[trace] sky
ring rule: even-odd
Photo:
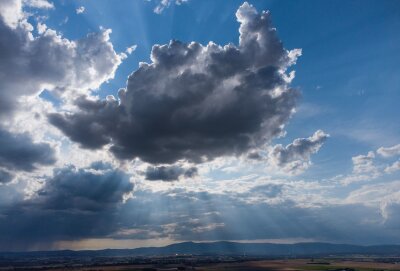
[[[123,248],[164,245],[185,241],[220,241],[289,243],[304,242],[324,242],[368,245],[377,244],[400,244],[400,89],[399,64],[400,34],[400,2],[393,0],[327,1],[305,0],[292,1],[130,0],[0,0],[0,251]]]

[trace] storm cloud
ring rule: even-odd
[[[179,179],[179,177],[183,176],[189,178],[196,176],[198,171],[196,167],[191,167],[186,169],[182,167],[173,165],[174,166],[165,166],[153,167],[149,166],[145,172],[145,176],[146,180],[155,180],[170,181],[174,181]]]
[[[236,16],[240,26],[239,45],[229,44],[221,46],[211,42],[206,45],[202,45],[196,42],[186,43],[174,40],[166,45],[154,45],[151,54],[152,63],[141,63],[139,68],[129,76],[126,89],[121,89],[118,94],[118,100],[111,96],[104,100],[93,100],[83,97],[77,100],[79,111],[70,113],[55,113],[49,115],[49,121],[58,128],[73,141],[78,142],[83,148],[98,149],[106,145],[110,145],[110,151],[119,159],[130,159],[139,158],[146,162],[171,164],[182,159],[194,162],[200,162],[227,155],[238,155],[264,144],[282,132],[285,124],[293,112],[299,93],[289,86],[293,73],[286,73],[288,67],[294,64],[301,51],[297,49],[291,51],[285,50],[270,20],[270,14],[266,12],[258,13],[253,6],[245,2],[237,11]]]
[[[0,127],[0,169],[5,168],[11,170],[33,171],[37,166],[50,165],[56,162],[55,152],[48,143],[34,143],[31,137],[25,133],[12,133]]]
[[[13,175],[9,172],[2,169],[0,169],[0,183],[6,183],[10,182],[13,178]]]
[[[71,240],[82,237],[99,236],[104,236],[114,231],[116,226],[112,220],[118,208],[122,203],[124,195],[132,191],[133,185],[129,180],[129,176],[120,171],[110,168],[97,171],[97,166],[86,168],[77,168],[73,166],[55,169],[53,175],[46,179],[42,188],[38,190],[34,196],[11,206],[0,209],[0,244],[10,240],[14,245],[7,245],[8,249],[24,247],[35,243],[51,243],[57,240]]]

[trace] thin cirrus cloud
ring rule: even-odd
[[[106,145],[111,144],[110,150],[117,158],[130,160],[136,158],[149,163],[166,163],[170,164],[183,159],[196,163],[206,161],[223,155],[238,155],[264,144],[283,132],[283,127],[293,112],[299,93],[288,85],[295,74],[285,74],[288,67],[292,66],[302,51],[298,49],[290,51],[285,49],[270,21],[269,12],[258,13],[254,7],[245,2],[237,11],[236,16],[240,26],[239,46],[231,44],[221,46],[211,42],[205,46],[197,42],[185,43],[173,41],[165,45],[154,45],[151,54],[152,63],[141,63],[140,67],[129,76],[127,87],[119,91],[118,100],[111,96],[104,100],[90,100],[83,97],[76,101],[79,111],[71,113],[54,113],[49,115],[49,121],[73,141],[77,142],[84,148],[99,149]]]

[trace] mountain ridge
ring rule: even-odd
[[[103,257],[128,256],[180,255],[228,255],[265,256],[277,257],[280,256],[303,256],[341,254],[394,255],[400,255],[400,245],[362,245],[338,244],[318,242],[287,244],[265,243],[246,243],[226,241],[208,242],[196,242],[188,241],[186,242],[176,243],[160,247],[142,247],[130,249],[113,249],[89,250],[62,250],[40,251],[12,252],[0,252],[0,257]]]

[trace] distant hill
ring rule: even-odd
[[[300,256],[346,255],[353,254],[376,255],[400,255],[400,245],[390,245],[368,246],[322,243],[308,243],[286,244],[256,243],[241,243],[220,241],[222,242],[212,242],[202,243],[188,242],[178,243],[162,247],[148,247],[132,249],[118,249],[90,250],[74,251],[70,250],[48,251],[20,252],[0,252],[0,257],[12,258],[63,257],[101,257],[124,256],[145,256],[185,254],[202,255],[230,255],[263,256],[267,257]]]

